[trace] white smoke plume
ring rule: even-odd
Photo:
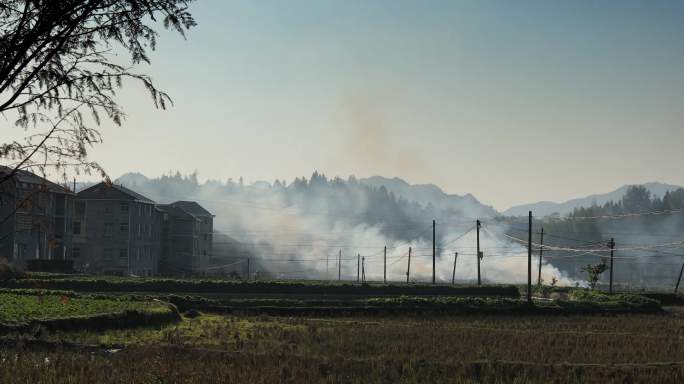
[[[183,177],[179,175],[148,179],[140,175],[124,178],[119,182],[161,203],[183,200],[195,200],[215,215],[214,260],[213,272],[243,275],[247,272],[246,259],[250,260],[250,277],[294,279],[331,279],[356,280],[362,266],[367,281],[383,281],[384,246],[387,247],[387,281],[405,282],[408,263],[408,249],[412,250],[410,272],[410,282],[429,282],[432,278],[432,218],[437,217],[436,280],[449,283],[452,279],[454,252],[459,252],[455,275],[456,283],[472,283],[477,281],[475,218],[478,213],[465,206],[458,212],[438,210],[428,204],[405,201],[390,194],[361,184],[354,180],[326,179],[315,174],[308,182],[296,181],[287,185],[283,182],[269,183],[261,182],[246,186],[240,183],[211,181],[199,183],[194,175]],[[493,231],[481,232],[481,249],[484,253],[481,268],[482,283],[525,283],[527,279],[527,251],[525,247],[498,235]],[[547,262],[542,264],[542,278],[547,283],[555,278],[559,285],[573,285],[577,283]],[[533,283],[537,282],[537,255],[533,259]]]

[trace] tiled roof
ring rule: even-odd
[[[113,184],[112,187],[117,189],[123,193],[127,194],[135,198],[135,200],[146,202],[154,204],[155,202],[152,200],[136,192],[121,185],[117,185]]]
[[[73,194],[73,192],[63,186],[59,185],[33,173],[25,170],[18,170],[13,177],[17,183],[28,183],[32,184],[45,185],[48,189],[51,192],[67,194]],[[12,172],[12,168],[5,166],[0,166],[0,178]]]
[[[168,205],[170,205],[179,208],[188,213],[194,216],[213,216],[212,214],[196,202],[192,201],[177,201]]]
[[[116,191],[132,200],[146,203],[155,204],[154,201],[134,191],[123,186],[113,184],[109,185],[103,182],[97,184],[83,190],[78,193],[79,197],[87,196],[95,193],[102,188],[108,188]],[[97,196],[94,197],[97,198]]]

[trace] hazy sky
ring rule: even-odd
[[[115,177],[127,171],[140,171],[151,177],[176,169],[184,173],[198,170],[200,178],[261,180],[290,179],[320,170],[331,176],[399,176],[413,183],[434,183],[451,193],[472,193],[480,200],[501,210],[516,204],[544,200],[563,200],[591,193],[609,191],[623,184],[656,181],[684,184],[684,128],[684,1],[579,1],[484,1],[369,1],[265,1],[200,0],[193,8],[199,26],[184,40],[176,34],[163,33],[151,67],[141,66],[138,71],[150,74],[159,86],[171,94],[176,104],[170,111],[154,111],[145,91],[133,86],[120,94],[129,116],[123,128],[103,127],[105,143],[90,153]]]

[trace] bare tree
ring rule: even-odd
[[[149,92],[154,106],[163,109],[172,102],[169,96],[154,85],[150,77],[133,71],[134,66],[142,62],[149,63],[148,50],[154,50],[158,33],[151,27],[159,22],[185,36],[185,31],[197,24],[187,9],[193,0],[0,0],[0,114],[5,120],[26,131],[25,138],[0,145],[0,161],[11,170],[0,177],[0,185],[12,178],[18,170],[27,169],[44,175],[47,169],[58,170],[65,178],[67,168],[77,173],[94,171],[107,177],[101,166],[87,159],[87,148],[102,140],[98,128],[103,117],[117,125],[121,125],[125,115],[117,101],[117,92],[128,78],[141,82]],[[121,65],[113,56],[127,51],[130,61],[129,65]]]

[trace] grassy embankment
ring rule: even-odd
[[[438,285],[424,284],[389,284],[375,283],[361,284],[345,281],[341,282],[331,281],[248,281],[213,279],[130,278],[125,277],[103,276],[39,274],[27,274],[24,278],[7,281],[4,286],[9,288],[67,290],[90,292],[188,293],[217,294],[292,295],[361,295],[366,296],[405,295],[424,296],[519,297],[519,290],[514,285],[456,286],[442,284]]]
[[[19,332],[31,332],[36,326],[40,325],[48,329],[103,329],[113,327],[127,327],[131,326],[161,324],[179,319],[177,311],[173,306],[161,301],[149,300],[136,300],[126,297],[111,297],[84,295],[64,292],[48,292],[0,290],[0,333]]]

